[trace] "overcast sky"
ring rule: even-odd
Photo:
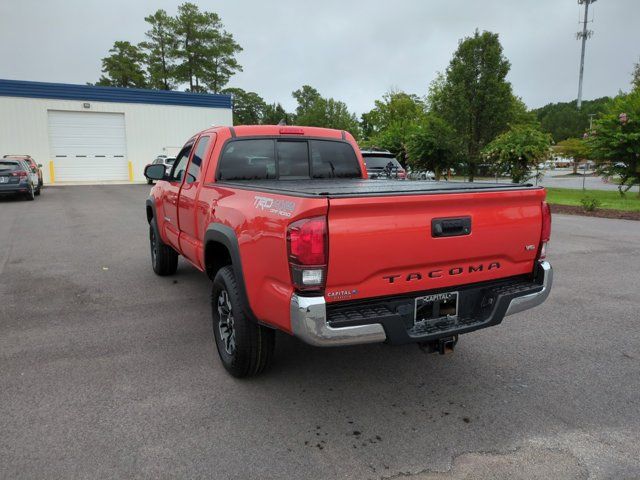
[[[513,65],[509,76],[515,91],[532,109],[550,102],[575,100],[577,91],[580,44],[576,39],[580,10],[576,0],[410,0],[378,1],[235,0],[203,1],[192,0],[203,9],[217,12],[244,51],[238,57],[245,71],[232,78],[230,85],[257,92],[268,101],[280,101],[288,110],[295,107],[291,92],[304,84],[313,85],[324,95],[345,101],[357,113],[368,111],[375,100],[392,88],[423,95],[438,71],[444,71],[460,38],[472,34],[475,28],[499,33],[505,54]],[[180,0],[159,0],[154,2],[131,0],[0,0],[0,78],[72,83],[94,82],[100,75],[100,60],[116,40],[142,41],[147,27],[143,17],[161,7],[174,15]],[[600,0],[591,6],[594,35],[587,45],[584,98],[591,99],[629,89],[630,74],[640,55],[640,0]]]

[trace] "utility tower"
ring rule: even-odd
[[[582,99],[582,90],[583,82],[584,64],[586,41],[589,38],[593,35],[593,31],[586,28],[589,22],[588,17],[589,5],[598,0],[578,0],[579,5],[584,5],[584,20],[581,22],[583,27],[581,31],[576,34],[576,38],[582,41],[579,77],[579,83],[577,101],[577,109],[581,109]]]

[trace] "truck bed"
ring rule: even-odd
[[[303,179],[301,180],[249,180],[216,182],[216,185],[242,189],[276,193],[293,196],[339,198],[377,196],[420,195],[447,193],[464,193],[486,191],[526,190],[542,188],[527,184],[517,184],[482,182],[441,181],[376,180],[362,179]]]

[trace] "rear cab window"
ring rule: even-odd
[[[263,139],[239,139],[228,142],[221,155],[215,179],[223,181],[238,180],[273,180],[277,179],[288,180],[346,178],[361,178],[360,164],[353,148],[349,143],[335,140],[267,138]]]

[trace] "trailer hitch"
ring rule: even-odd
[[[454,348],[458,341],[458,335],[453,335],[448,337],[444,337],[433,341],[426,342],[422,342],[418,343],[419,348],[426,353],[438,353],[442,355],[446,354],[453,353]]]

